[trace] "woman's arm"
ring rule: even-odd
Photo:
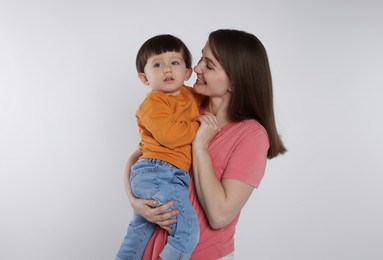
[[[135,212],[143,217],[150,222],[154,223],[158,225],[167,230],[171,229],[167,226],[174,223],[177,221],[176,218],[171,218],[178,214],[178,211],[176,210],[164,213],[167,210],[173,205],[173,201],[170,201],[163,205],[156,207],[158,202],[154,200],[150,200],[140,199],[136,198],[131,191],[130,182],[131,167],[139,158],[142,154],[141,150],[137,149],[128,159],[125,167],[124,174],[124,180],[125,190],[128,197],[131,205]]]
[[[210,156],[208,152],[208,144],[218,132],[218,125],[214,115],[208,114],[203,116],[199,117],[200,126],[192,145],[193,159],[193,172],[196,190],[199,200],[199,201],[205,212],[211,227],[216,229],[224,227],[233,221],[233,220],[238,214],[250,196],[254,188],[251,186],[240,181],[229,179],[224,179],[221,181],[217,179]]]

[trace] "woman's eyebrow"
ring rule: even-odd
[[[216,66],[212,59],[209,58],[205,56],[204,58],[206,59],[208,63],[209,63],[215,67]]]
[[[202,49],[201,51],[203,59],[207,60],[207,62],[213,64],[211,65],[216,66],[212,59],[209,58],[205,55],[204,54]]]

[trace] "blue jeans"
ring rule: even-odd
[[[188,188],[190,181],[190,177],[188,173],[179,169],[171,164],[161,160],[141,158],[133,165],[130,178],[132,191],[135,196],[144,199],[153,199],[158,201],[159,206],[173,199],[175,208],[170,208],[169,211],[176,209],[180,212],[177,216],[177,222],[171,226],[170,236],[168,238],[167,243],[160,255],[163,259],[170,260],[181,259],[189,259],[199,240],[199,226],[196,213],[190,202]],[[133,217],[129,225],[127,233],[117,254],[115,260],[130,260],[141,259],[147,245],[156,227],[156,224],[151,223],[134,212]]]

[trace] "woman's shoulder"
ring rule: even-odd
[[[221,129],[216,138],[219,139],[225,144],[223,145],[234,146],[244,144],[246,144],[246,146],[251,145],[262,143],[266,146],[268,146],[269,140],[268,135],[266,130],[258,121],[251,119],[245,120],[238,122],[233,122],[228,124]]]
[[[257,121],[253,119],[247,119],[249,120],[244,120],[234,124],[236,125],[230,130],[228,134],[234,135],[237,136],[237,143],[246,143],[246,145],[257,144],[258,146],[261,142],[266,147],[270,146],[269,145],[269,139],[268,134],[265,128]]]
[[[235,123],[236,127],[235,131],[239,131],[243,134],[244,132],[248,132],[252,133],[257,132],[261,134],[265,134],[267,137],[267,132],[263,125],[261,124],[257,121],[253,119],[246,119],[248,120],[244,120],[237,123]]]

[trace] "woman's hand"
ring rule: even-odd
[[[199,121],[200,125],[196,133],[196,135],[193,141],[192,145],[195,146],[200,146],[206,148],[211,140],[216,136],[220,129],[219,128],[217,119],[214,115],[210,113],[205,113],[207,114],[201,115],[194,120]]]
[[[164,212],[173,206],[172,200],[167,203],[157,207],[157,201],[153,200],[149,200],[141,199],[134,197],[131,191],[130,182],[131,167],[139,158],[142,154],[138,148],[129,158],[126,164],[124,175],[125,190],[128,197],[131,205],[135,212],[143,217],[150,222],[158,225],[162,228],[169,231],[170,229],[169,225],[174,223],[178,220],[174,217],[178,214],[178,210],[173,210],[168,212]]]
[[[174,216],[178,215],[178,210],[173,210],[169,212],[164,212],[173,206],[173,201],[169,201],[169,202],[158,207],[157,206],[157,200],[151,200],[139,199],[134,196],[130,187],[130,169],[135,162],[140,158],[142,154],[140,149],[137,149],[129,158],[126,163],[124,175],[125,191],[129,199],[130,204],[135,212],[150,222],[158,225],[162,228],[169,231],[170,229],[169,225],[174,223],[178,221]]]
[[[168,226],[177,222],[175,216],[179,213],[178,210],[173,210],[169,212],[165,212],[174,205],[173,201],[170,201],[162,205],[157,207],[157,200],[151,200],[139,199],[134,197],[129,199],[132,207],[137,214],[145,218],[148,222],[154,223],[158,225],[165,230],[169,231],[172,229]]]

